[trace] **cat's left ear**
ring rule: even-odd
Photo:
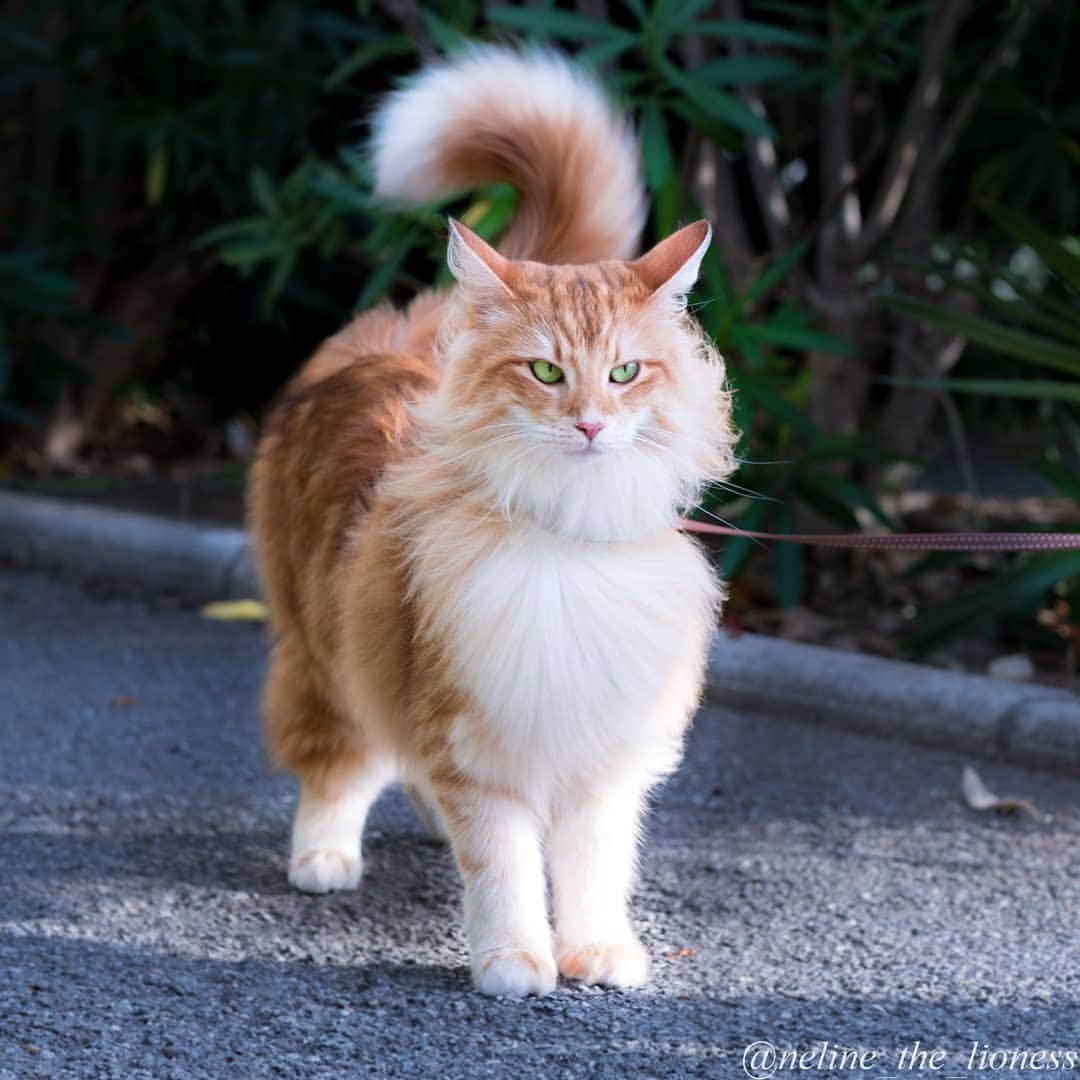
[[[700,220],[681,229],[659,243],[629,265],[655,295],[667,297],[681,303],[698,278],[701,263],[711,240],[711,227],[707,221]]]
[[[448,266],[456,280],[467,287],[513,293],[508,283],[513,264],[489,245],[474,232],[452,217],[448,218],[449,236],[447,255]]]

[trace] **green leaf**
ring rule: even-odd
[[[799,242],[772,262],[770,266],[763,270],[748,287],[740,298],[743,306],[748,307],[765,296],[782,281],[803,258],[811,246],[810,238]]]
[[[163,199],[167,183],[169,166],[169,157],[167,147],[159,146],[148,156],[144,177],[144,195],[147,203],[152,206],[157,206]]]
[[[252,216],[223,224],[213,228],[199,235],[193,242],[193,247],[197,250],[221,245],[244,237],[258,235],[266,228],[265,218]]]
[[[773,137],[775,133],[768,121],[761,117],[739,98],[717,89],[692,73],[679,71],[667,58],[661,58],[661,70],[670,85],[688,98],[708,115],[746,134]]]
[[[742,20],[705,20],[697,23],[694,27],[694,32],[699,35],[721,37],[727,40],[743,40],[763,44],[787,46],[822,52],[828,52],[829,44],[825,38],[765,23]]]
[[[1080,404],[1080,383],[1071,383],[1041,380],[964,378],[940,379],[893,376],[882,376],[875,380],[880,383],[939,391],[949,391],[1017,399],[1030,399],[1052,401],[1063,401]]]
[[[390,56],[411,54],[415,49],[413,42],[405,35],[395,34],[373,40],[362,45],[351,53],[347,58],[335,67],[323,82],[323,90],[332,90],[365,68],[379,60]]]
[[[851,356],[855,351],[850,342],[822,331],[789,327],[777,324],[774,319],[764,323],[751,325],[748,330],[751,337],[788,348],[801,351],[820,351]]]
[[[176,14],[160,3],[153,3],[150,7],[151,17],[160,40],[167,49],[186,53],[195,60],[205,62],[208,56],[199,38]]]
[[[885,307],[902,315],[924,322],[948,333],[955,334],[990,349],[1046,366],[1080,375],[1080,350],[1040,336],[1002,326],[979,317],[943,309],[924,301],[902,295],[881,295],[878,300]]]
[[[1000,615],[1023,610],[1042,600],[1057,583],[1080,573],[1080,550],[1051,553],[1030,558],[997,575],[991,580],[931,609],[923,615],[902,641],[903,648],[915,657],[923,656],[948,641],[980,629]]]
[[[307,186],[311,192],[320,194],[336,204],[335,213],[343,212],[370,213],[372,209],[372,201],[361,189],[348,181],[330,176],[321,177],[317,176],[310,180]]]
[[[496,184],[478,194],[478,198],[468,210],[462,214],[462,221],[486,241],[494,244],[508,225],[516,212],[519,198],[517,191],[511,184]]]
[[[645,103],[642,113],[640,134],[646,181],[650,191],[655,192],[661,188],[674,170],[674,160],[668,140],[662,107],[655,98],[651,98]]]
[[[848,505],[865,509],[871,513],[879,522],[891,531],[895,531],[895,525],[869,491],[836,474],[819,472],[808,472],[804,475],[818,490],[827,492]]]
[[[818,22],[828,23],[832,15],[826,8],[818,10],[804,3],[789,2],[791,0],[757,0],[755,6],[757,10],[774,12],[797,20],[802,19]]]
[[[859,529],[859,521],[845,500],[836,493],[831,484],[822,481],[822,474],[796,471],[795,487],[801,497],[811,506],[826,517],[853,531]]]
[[[765,367],[766,361],[766,352],[757,341],[752,338],[749,333],[750,327],[743,323],[736,323],[729,326],[726,339],[723,343],[726,348],[729,341],[731,347],[747,360],[753,369],[761,369]]]
[[[672,170],[656,193],[656,202],[654,214],[654,223],[658,241],[676,231],[681,211],[682,186],[676,172]]]
[[[696,31],[695,19],[710,6],[713,0],[655,0],[653,11],[653,24],[662,48],[672,36]]]
[[[613,61],[629,49],[638,44],[637,40],[633,38],[597,41],[577,52],[575,56],[575,62],[596,68],[601,67]]]
[[[41,250],[33,250],[0,256],[0,304],[9,310],[66,317],[74,313],[73,302],[76,289],[74,280],[69,276],[46,268],[49,252]]]
[[[1019,300],[1005,299],[975,282],[952,273],[946,273],[931,264],[927,272],[938,274],[949,286],[975,297],[986,307],[1002,315],[1008,319],[1070,339],[1080,344],[1080,312],[1069,311],[1065,319],[1059,314],[1052,314],[1041,309],[1048,306],[1041,295],[1014,281],[1009,281],[1010,286],[1021,296]],[[1005,275],[990,268],[984,268],[985,275],[1007,280]]]
[[[53,50],[49,42],[30,33],[13,21],[6,19],[0,19],[0,43],[33,55],[41,59],[48,60],[52,58]]]
[[[692,101],[683,96],[667,102],[669,110],[685,119],[695,130],[720,147],[735,153],[742,153],[744,148],[742,137],[728,125],[719,122],[701,109]]]
[[[269,178],[265,170],[257,167],[252,170],[250,181],[252,194],[260,209],[269,217],[277,217],[281,211],[280,205],[275,195]]]
[[[405,228],[387,250],[376,252],[378,264],[356,302],[355,310],[360,311],[367,309],[384,295],[391,286],[398,271],[410,252],[421,238],[422,232],[420,226],[414,224]]]
[[[1038,292],[1015,275],[998,266],[993,272],[995,277],[999,277],[1013,288],[1021,299],[1027,302],[1028,308],[1039,308],[1056,316],[1069,327],[1066,331],[1063,326],[1055,331],[1080,342],[1080,312],[1074,299],[1070,295],[1068,300],[1064,300],[1046,290]]]
[[[1069,250],[1056,238],[1044,230],[1023,214],[1010,208],[993,204],[984,204],[982,208],[997,225],[1020,242],[1028,245],[1036,252],[1045,265],[1073,290],[1080,293],[1080,256]]]
[[[457,30],[448,24],[426,5],[422,5],[418,8],[420,16],[432,44],[444,55],[451,56],[461,51],[468,43],[468,39]]]
[[[694,69],[693,73],[695,77],[711,82],[733,85],[753,85],[764,82],[778,80],[797,73],[800,69],[798,64],[786,58],[777,56],[751,54],[742,56],[732,56],[716,59]]]
[[[1041,460],[1034,465],[1035,470],[1052,483],[1061,493],[1070,498],[1080,505],[1080,473],[1057,461]]]
[[[730,538],[725,542],[721,555],[717,562],[717,573],[723,580],[729,580],[737,576],[750,554],[753,547],[757,542],[753,538],[740,536]],[[771,504],[761,501],[752,503],[735,523],[737,527],[752,531],[761,531],[764,517]]]
[[[29,410],[12,402],[0,400],[0,419],[4,419],[13,424],[25,427],[39,427],[43,424],[41,418]]]
[[[855,69],[860,73],[885,82],[896,82],[902,73],[895,64],[885,60],[880,60],[873,57],[859,55],[855,57],[854,62]]]
[[[295,268],[298,256],[297,249],[292,249],[282,254],[275,264],[269,278],[262,298],[261,311],[263,317],[268,319],[272,315],[275,304],[284,290]]]
[[[527,33],[571,39],[604,39],[637,41],[637,35],[604,21],[568,11],[553,9],[517,7],[498,7],[487,12],[490,21],[496,24]]]
[[[881,450],[870,444],[861,435],[855,434],[829,436],[818,441],[799,458],[800,464],[829,461],[860,462],[875,464],[883,464],[899,461],[908,461],[919,464],[920,459]]]
[[[774,557],[778,590],[781,606],[786,609],[797,606],[803,599],[805,585],[804,578],[804,546],[794,542],[777,542],[774,551]],[[797,531],[794,511],[790,503],[783,503],[778,510],[777,532],[793,533]]]
[[[743,372],[739,377],[738,384],[742,396],[759,405],[774,419],[811,440],[816,439],[819,433],[816,427],[804,412],[773,389],[774,377]]]
[[[986,258],[968,255],[985,279],[1005,282],[1017,295],[1018,299],[1006,299],[975,281],[947,271],[942,264],[923,259],[903,258],[899,260],[901,264],[926,275],[938,275],[949,285],[976,297],[981,303],[1013,321],[1028,324],[1080,343],[1080,311],[1076,304],[1063,301],[1047,290],[1036,289],[1001,265],[995,265]]]
[[[263,64],[266,58],[262,52],[256,49],[229,48],[218,54],[218,61],[223,67],[246,68],[256,67]]]
[[[328,42],[360,42],[369,40],[372,36],[371,28],[355,20],[347,18],[332,12],[320,12],[309,16],[305,20],[308,26]]]

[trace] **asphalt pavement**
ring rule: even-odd
[[[426,841],[403,796],[392,791],[375,807],[366,840],[365,879],[358,893],[313,897],[291,891],[284,878],[293,782],[269,772],[259,744],[256,700],[266,651],[260,626],[206,621],[195,611],[9,571],[0,573],[0,1077],[423,1077],[920,1076],[1065,1075],[1080,1071],[1080,781],[1014,767],[976,763],[991,789],[1031,799],[1049,821],[974,813],[960,800],[961,755],[798,723],[795,718],[706,710],[697,719],[682,770],[656,797],[634,911],[656,969],[647,990],[619,992],[563,987],[546,999],[513,1002],[480,998],[469,985],[457,879],[448,852]]]

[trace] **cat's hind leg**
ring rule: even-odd
[[[310,894],[356,888],[361,878],[361,837],[367,813],[385,786],[394,779],[395,767],[389,755],[375,751],[364,737],[341,718],[314,684],[300,656],[293,652],[288,639],[276,645],[268,678],[264,705],[270,749],[276,760],[298,777],[301,786],[293,824],[288,879],[293,886]]]
[[[289,870],[289,882],[301,891],[316,893],[356,888],[360,881],[362,866],[361,837],[368,810],[394,775],[392,763],[385,759],[363,756],[337,765],[331,774],[301,775],[299,800],[293,824]]]

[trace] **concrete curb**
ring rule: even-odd
[[[931,746],[961,751],[1045,769],[1080,775],[1080,697],[1070,692],[1002,680],[747,634],[735,638],[720,634],[710,652],[706,694],[712,704]]]
[[[1065,692],[746,634],[736,637],[719,636],[711,647],[706,698],[714,705],[819,724],[1080,775],[1080,696]],[[130,512],[100,509],[59,500],[0,492],[0,557],[25,566],[61,571],[81,579],[114,578],[147,588],[167,589],[195,602],[256,596],[259,588],[242,530],[178,522]]]
[[[58,571],[85,579],[112,579],[137,586],[171,591],[193,601],[238,598],[255,595],[258,590],[245,535],[242,530],[170,520],[143,514],[94,507],[48,498],[0,492],[0,557],[21,565]]]

